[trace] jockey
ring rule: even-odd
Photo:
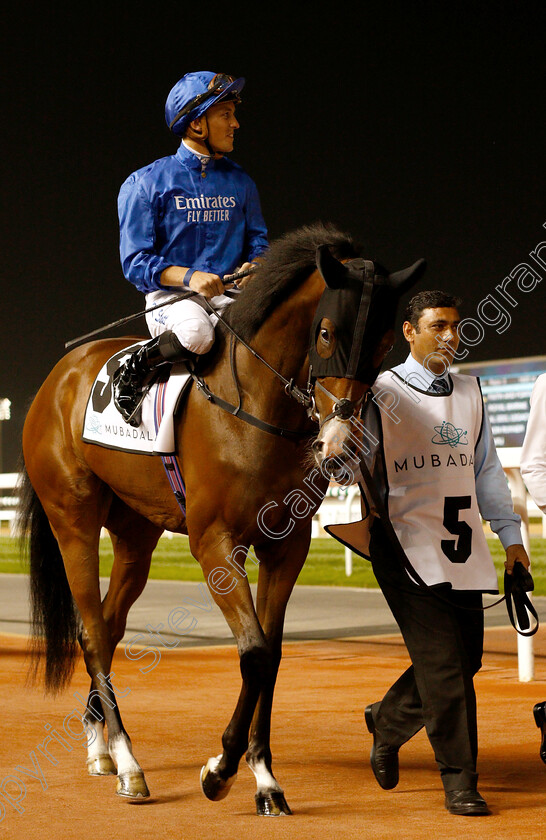
[[[219,313],[233,299],[225,293],[222,277],[247,268],[268,247],[267,233],[256,186],[244,170],[224,156],[233,150],[235,131],[240,127],[234,113],[245,79],[205,71],[185,74],[173,87],[166,100],[165,115],[168,128],[182,140],[176,154],[160,159],[130,175],[121,187],[118,200],[121,263],[125,277],[145,294],[148,307],[172,298],[173,293],[188,288],[198,294],[157,309],[147,315],[147,324],[153,339],[130,356],[114,375],[114,402],[126,421],[138,426],[144,379],[150,371],[163,363],[189,360],[196,354],[207,353],[214,341],[214,325],[218,320],[201,305],[204,296]],[[242,287],[247,280],[239,280],[236,285]]]

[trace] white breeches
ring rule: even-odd
[[[203,354],[210,350],[214,342],[214,328],[218,320],[216,316],[190,298],[162,307],[158,308],[146,315],[147,325],[153,338],[168,330],[172,330],[185,348],[196,354]],[[157,291],[146,295],[146,306],[150,307],[174,296],[177,292]],[[222,295],[209,299],[212,306],[220,313],[232,302],[232,298]]]

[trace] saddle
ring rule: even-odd
[[[83,421],[82,438],[84,442],[137,454],[156,455],[175,455],[174,417],[192,382],[190,374],[184,363],[173,365],[171,369],[161,373],[149,386],[142,405],[142,417],[139,426],[135,427],[126,423],[114,404],[112,382],[114,373],[136,349],[147,342],[139,342],[124,349],[111,357],[101,369],[91,389]]]

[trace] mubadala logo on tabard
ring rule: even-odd
[[[141,428],[135,428],[128,425],[105,424],[105,430],[108,435],[115,437],[126,438],[130,438],[134,440],[143,440],[152,442],[156,439],[150,435],[149,431]]]
[[[102,435],[102,425],[99,419],[99,415],[90,415],[86,427],[87,431],[93,434],[98,435]]]
[[[418,470],[425,468],[435,469],[441,467],[449,468],[452,467],[458,468],[473,467],[474,463],[473,452],[467,454],[461,452],[453,454],[449,453],[446,459],[445,454],[440,455],[436,453],[420,454],[406,457],[400,462],[393,458],[394,473],[407,472],[413,469]]]
[[[468,440],[466,439],[467,431],[460,428],[456,428],[453,424],[446,421],[443,421],[441,425],[434,427],[435,435],[431,438],[431,442],[437,445],[447,445],[453,448],[457,447],[459,445],[468,445]]]

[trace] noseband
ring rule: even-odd
[[[364,398],[364,394],[357,401],[352,401],[347,398],[339,399],[324,387],[320,381],[316,380],[314,385],[324,392],[333,402],[333,410],[326,416],[322,422],[323,427],[330,419],[338,419],[343,422],[350,421],[360,410]],[[315,417],[318,423],[316,416],[316,408],[315,411]]]

